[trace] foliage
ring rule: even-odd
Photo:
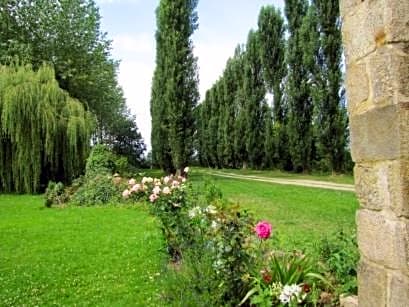
[[[130,125],[126,128],[133,129],[137,128],[133,120],[128,114],[122,89],[118,85],[117,76],[118,62],[110,58],[111,42],[101,30],[101,16],[94,0],[23,0],[19,1],[9,0],[2,0],[0,4],[0,63],[7,65],[13,61],[30,64],[37,71],[45,62],[54,68],[55,76],[60,88],[68,92],[70,96],[79,100],[85,108],[93,113],[97,121],[95,139],[99,142],[109,142],[112,138],[116,138],[124,132],[123,125]],[[132,143],[143,143],[140,136],[127,132],[127,138],[132,137]],[[120,127],[116,123],[124,121]]]
[[[120,177],[118,173],[125,173],[128,169],[128,161],[126,157],[118,156],[104,144],[97,144],[92,149],[91,153],[87,159],[85,176],[79,178],[71,188],[67,189],[67,193],[70,194],[70,203],[83,206],[86,205],[103,205],[111,203],[117,203],[121,201],[120,193],[124,186],[122,178]]]
[[[263,77],[267,89],[273,96],[273,103],[272,112],[264,112],[268,115],[263,119],[266,123],[265,142],[265,155],[263,164],[264,168],[268,168],[272,166],[284,169],[287,165],[288,155],[288,150],[286,134],[287,114],[287,108],[283,96],[284,87],[283,82],[286,74],[285,55],[286,48],[284,19],[280,11],[273,6],[266,6],[261,8],[258,19],[258,24],[260,40],[260,54],[262,63]],[[271,113],[273,116],[267,116]]]
[[[302,303],[302,305],[317,305],[319,298],[320,288],[328,284],[325,278],[314,269],[312,260],[305,255],[294,252],[292,253],[277,253],[272,255],[268,265],[258,272],[256,272],[252,282],[253,286],[241,302],[242,304],[250,298],[251,303],[258,306],[295,305]]]
[[[357,243],[356,234],[352,232],[339,231],[332,234],[322,240],[319,246],[319,252],[322,260],[328,268],[335,278],[335,281],[338,286],[337,290],[341,293],[357,294],[357,267],[359,259],[359,253]]]
[[[193,136],[195,129],[194,125],[193,110],[197,103],[199,96],[198,90],[197,61],[193,53],[193,44],[190,38],[198,26],[196,9],[198,0],[161,0],[156,12],[157,18],[157,26],[156,39],[157,43],[156,66],[153,79],[151,105],[152,127],[152,149],[154,161],[158,163],[163,170],[173,173],[176,169],[181,173],[188,163],[193,153]]]
[[[101,173],[95,175],[91,178],[87,178],[83,184],[77,189],[70,199],[70,203],[76,205],[82,206],[99,205],[104,205],[112,203],[117,203],[121,200],[120,196],[121,186],[114,184],[113,177],[107,174]]]
[[[205,254],[201,254],[193,249],[185,253],[183,262],[179,265],[170,266],[166,271],[166,277],[164,280],[162,296],[164,300],[164,305],[169,306],[227,306],[226,301],[223,300],[223,295],[226,291],[226,284],[221,284],[218,277],[215,273],[213,265],[213,259]]]
[[[63,203],[68,203],[81,206],[104,205],[111,203],[118,203],[122,200],[119,195],[125,184],[117,172],[123,171],[125,174],[128,169],[128,160],[124,157],[118,156],[105,145],[97,144],[93,148],[87,160],[86,167],[86,174],[77,178],[71,183],[73,184],[58,192],[55,191],[55,185],[52,181],[49,184],[50,191],[46,193],[46,204],[54,204],[59,205]],[[57,197],[53,196],[57,193]]]
[[[141,167],[144,162],[143,152],[144,153],[146,149],[144,142],[136,124],[136,118],[128,113],[125,113],[121,116],[114,122],[110,138],[105,140],[104,143],[108,145],[116,155],[126,158],[130,165],[134,167]],[[117,172],[123,173],[126,169],[121,167],[117,169]]]
[[[196,139],[194,143],[200,165],[219,168],[245,168],[249,166],[255,169],[265,169],[276,168],[298,172],[310,172],[314,170],[329,172],[344,172],[350,170],[350,160],[348,160],[348,134],[344,92],[342,86],[340,22],[338,1],[313,0],[287,0],[284,9],[285,21],[281,11],[271,6],[262,7],[258,19],[258,29],[250,31],[246,43],[237,47],[232,58],[228,59],[223,73],[208,90],[202,103],[197,108],[195,112],[197,127]]]
[[[46,207],[50,207],[53,205],[51,204],[56,204],[60,205],[66,202],[67,198],[64,189],[64,185],[60,182],[56,183],[52,181],[50,181],[45,192],[45,205]]]
[[[346,156],[348,136],[348,123],[346,110],[341,67],[342,52],[341,25],[339,9],[339,1],[312,0],[313,13],[316,19],[314,33],[319,33],[315,52],[316,60],[316,71],[314,80],[315,88],[314,99],[316,135],[317,139],[317,150],[321,160],[327,164],[325,170],[339,172],[348,170],[347,165]]]
[[[21,66],[13,65],[8,67],[0,65],[0,112],[1,132],[2,136],[0,140],[0,190],[8,192],[12,191],[29,193],[38,192],[44,189],[49,180],[54,180],[68,183],[83,171],[85,160],[88,154],[90,137],[93,127],[93,118],[78,101],[69,96],[67,92],[60,89],[56,80],[54,70],[48,66],[41,66],[38,71],[33,71],[30,66]]]
[[[128,161],[126,157],[116,155],[113,151],[108,148],[108,146],[102,144],[98,144],[93,147],[91,152],[87,160],[86,167],[86,174],[89,178],[97,174],[102,174],[106,173],[108,174],[119,173],[123,173],[127,170],[128,166]]]
[[[156,179],[149,177],[144,177],[141,182],[136,182],[133,178],[128,181],[129,187],[122,194],[124,198],[133,201],[143,198],[150,201],[152,213],[160,219],[163,232],[167,245],[168,251],[174,262],[186,265],[187,275],[200,274],[206,269],[208,276],[202,276],[202,280],[190,280],[190,287],[196,287],[197,295],[201,295],[202,291],[213,291],[213,302],[223,302],[227,304],[237,304],[239,298],[245,294],[246,284],[242,278],[248,271],[251,259],[251,255],[245,247],[247,237],[252,231],[252,218],[248,213],[240,211],[238,207],[220,201],[220,192],[212,185],[208,184],[208,192],[203,194],[191,188],[182,177],[167,176],[161,179]],[[201,263],[196,260],[204,258],[205,262]],[[206,261],[211,261],[211,269]],[[211,204],[206,202],[212,198]],[[212,289],[206,288],[212,286]]]

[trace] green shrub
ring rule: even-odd
[[[93,147],[91,152],[87,160],[86,165],[86,176],[93,176],[96,174],[108,173],[111,174],[117,172],[122,174],[128,171],[128,161],[126,157],[118,156],[111,151],[106,145],[98,144]]]
[[[103,174],[99,174],[92,178],[87,178],[83,183],[76,191],[73,195],[71,199],[72,204],[81,206],[88,205],[104,205],[110,203],[116,203],[121,201],[120,193],[122,189],[120,185],[116,185],[113,183],[113,179],[111,175]]]
[[[337,291],[340,293],[357,294],[357,266],[359,259],[359,254],[355,232],[338,231],[322,240],[319,246],[319,252],[322,260],[334,277],[335,277],[338,287]]]
[[[60,182],[56,183],[52,181],[50,181],[45,192],[45,206],[50,208],[53,204],[60,205],[67,201],[68,196],[65,193],[64,187],[63,183]]]
[[[164,283],[161,285],[163,290],[162,296],[164,300],[164,306],[227,306],[226,302],[222,299],[226,290],[226,285],[222,284],[216,274],[214,274],[213,259],[194,250],[190,250],[190,252],[185,252],[184,257],[181,263],[169,265],[168,269],[165,273],[166,278],[163,279]]]

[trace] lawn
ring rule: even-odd
[[[150,216],[145,205],[131,207],[88,207],[44,208],[42,196],[0,195],[0,306],[71,305],[123,306],[159,306],[163,304],[161,300],[162,284],[168,279],[164,273],[168,259],[164,250],[164,243],[157,220]],[[355,213],[358,203],[354,193],[257,182],[206,175],[194,168],[189,178],[194,185],[200,186],[207,180],[213,181],[222,191],[225,197],[253,213],[258,220],[268,220],[273,224],[275,237],[280,247],[287,249],[305,249],[313,253],[315,244],[328,234],[339,229],[355,229]],[[160,172],[154,170],[153,174],[160,177]]]
[[[164,243],[156,221],[147,212],[144,207],[128,208],[113,207],[101,208],[91,207],[81,208],[47,209],[43,207],[43,200],[41,196],[16,196],[2,195],[0,201],[0,306],[86,305],[93,306],[160,306],[158,293],[157,280],[167,258],[162,248]]]
[[[221,189],[225,197],[253,213],[257,219],[270,221],[274,227],[276,236],[280,241],[280,245],[288,249],[307,249],[312,250],[314,245],[326,235],[341,229],[346,230],[352,230],[356,227],[355,220],[355,213],[358,207],[358,202],[353,192],[338,191],[267,183],[205,175],[201,170],[192,172],[191,180],[197,184],[210,179]]]

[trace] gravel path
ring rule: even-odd
[[[206,171],[206,173],[215,176],[223,177],[228,178],[249,180],[256,181],[271,183],[277,184],[292,185],[316,188],[329,189],[334,190],[355,192],[354,185],[348,184],[343,184],[321,181],[314,180],[294,179],[271,178],[255,176],[251,175],[241,175],[230,173],[225,173],[214,171]]]

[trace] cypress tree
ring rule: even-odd
[[[246,149],[244,138],[244,133],[246,129],[246,116],[245,105],[244,82],[244,77],[243,70],[244,72],[245,55],[244,48],[240,45],[236,47],[235,51],[234,60],[235,58],[234,72],[233,72],[236,83],[236,90],[234,94],[234,103],[236,111],[236,120],[234,124],[234,143],[235,163],[235,167],[239,167],[246,168],[248,161],[248,153]]]
[[[224,166],[231,168],[235,167],[235,158],[234,147],[235,131],[234,127],[236,118],[237,110],[235,99],[235,95],[238,89],[239,84],[238,84],[234,74],[235,66],[238,62],[234,59],[229,59],[226,66],[223,77],[224,108],[225,108],[223,123],[224,151],[223,153],[225,158],[224,162]]]
[[[286,93],[289,111],[288,133],[289,137],[289,147],[294,170],[299,171],[309,171],[311,168],[311,159],[313,138],[312,137],[312,117],[313,107],[311,94],[308,68],[304,66],[305,48],[301,33],[301,29],[307,12],[308,6],[307,0],[289,0],[285,2],[285,13],[288,23],[289,38],[288,39],[288,46],[286,56],[286,62],[288,67],[287,84]]]
[[[284,20],[280,11],[272,6],[264,6],[260,12],[258,22],[261,49],[260,50],[263,69],[263,75],[266,85],[268,91],[273,94],[273,122],[269,122],[268,125],[272,125],[271,131],[274,131],[274,137],[267,136],[266,142],[274,144],[266,144],[271,151],[274,147],[274,151],[271,156],[271,163],[275,166],[281,168],[285,168],[288,160],[288,138],[286,134],[287,114],[284,100],[283,99],[283,80],[286,74],[285,55],[285,31]]]
[[[162,162],[161,165],[166,171],[169,154],[172,162],[172,168],[181,172],[188,163],[193,152],[193,136],[195,129],[193,111],[199,96],[197,86],[198,81],[197,72],[197,60],[193,54],[193,44],[190,38],[198,26],[196,9],[198,0],[161,0],[157,12],[157,19],[158,29],[156,37],[157,43],[157,57],[156,62],[157,66],[154,77],[152,95],[151,109],[152,119],[152,144],[155,144],[154,157]],[[164,142],[163,150],[158,150],[157,145],[159,140]],[[158,125],[163,125],[161,134],[158,129]]]
[[[200,111],[200,122],[199,126],[201,129],[201,150],[202,150],[201,154],[204,166],[210,167],[214,167],[211,157],[210,148],[212,139],[210,133],[210,122],[212,114],[211,112],[210,91],[209,89],[205,95],[205,99],[201,106]]]
[[[274,163],[274,154],[276,150],[276,144],[275,140],[277,139],[276,131],[275,133],[273,125],[272,110],[265,101],[262,106],[262,121],[263,125],[261,139],[260,141],[264,140],[263,156],[263,160],[262,167],[265,168],[271,168]]]
[[[316,128],[315,132],[317,140],[317,149],[321,162],[321,166],[326,170],[334,171],[338,172],[343,170],[345,162],[345,152],[347,136],[347,118],[345,106],[341,97],[342,89],[342,75],[341,68],[342,46],[340,24],[339,5],[338,1],[313,0],[312,4],[315,9],[316,19],[316,33],[319,33],[319,47],[317,50],[317,71],[316,86],[317,92],[315,96],[315,124]]]
[[[32,70],[30,66],[0,66],[0,176],[0,190],[7,192],[24,192],[29,193],[38,192],[46,185],[49,180],[61,181],[68,183],[83,171],[85,160],[88,154],[90,139],[94,121],[90,113],[85,111],[83,105],[78,101],[70,97],[68,93],[59,88],[53,69],[47,66],[43,66],[36,72]]]
[[[220,162],[218,158],[217,145],[218,141],[219,121],[219,106],[217,98],[217,91],[216,84],[210,89],[208,98],[210,106],[209,108],[210,110],[209,128],[208,126],[209,131],[208,136],[209,134],[208,141],[209,141],[208,145],[209,158],[211,162],[212,167],[216,167],[220,168],[221,166]]]
[[[262,107],[266,93],[265,90],[262,72],[262,66],[259,52],[260,48],[260,40],[257,32],[253,31],[249,32],[246,48],[244,67],[244,88],[245,101],[244,103],[245,121],[244,140],[249,160],[251,167],[260,167],[262,162],[263,143],[261,140],[261,134],[263,122],[262,119]]]
[[[222,76],[215,85],[216,101],[218,108],[218,112],[212,115],[217,117],[218,122],[218,126],[216,143],[217,155],[217,159],[219,162],[219,167],[224,167],[226,163],[225,164],[226,156],[225,158],[226,137],[225,139],[226,127],[225,117],[226,115],[226,106],[224,96],[224,87],[223,85],[224,81]]]

